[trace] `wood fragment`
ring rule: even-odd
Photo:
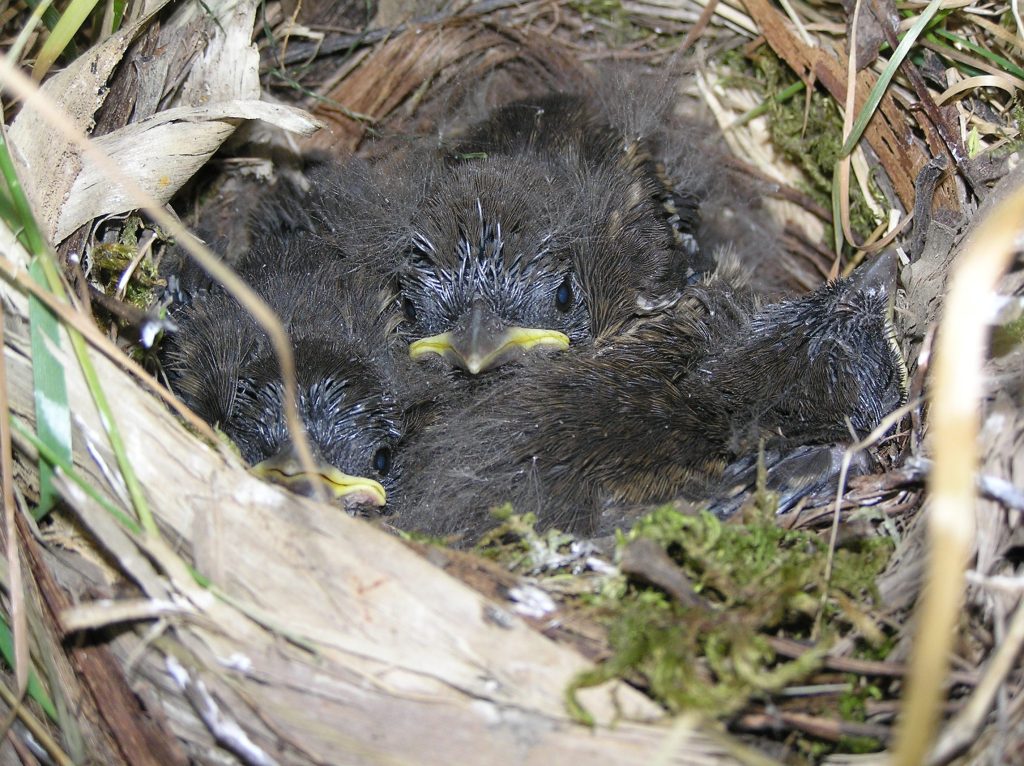
[[[623,553],[620,569],[624,573],[640,579],[658,587],[684,606],[695,606],[702,603],[692,584],[679,567],[659,544],[647,538],[639,538],[630,542]]]
[[[790,730],[801,731],[826,741],[837,742],[846,737],[870,737],[884,744],[889,740],[891,733],[888,727],[873,724],[861,723],[792,712],[781,711],[775,714],[749,714],[740,717],[735,725],[738,729],[753,731],[783,731]]]

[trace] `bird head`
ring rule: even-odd
[[[806,295],[757,308],[733,330],[723,332],[688,380],[688,398],[682,412],[703,423],[707,431],[733,431],[732,446],[739,450],[756,449],[759,439],[766,438],[770,446],[820,443],[848,440],[851,426],[859,437],[868,434],[887,414],[906,401],[907,371],[896,340],[891,314],[896,285],[896,256],[883,254],[859,269],[850,277],[827,284]]]
[[[484,156],[438,166],[424,184],[426,191],[409,221],[399,275],[397,307],[413,359],[437,356],[475,375],[530,352],[560,350],[614,334],[636,315],[640,303],[676,288],[692,250],[679,236],[658,193],[661,181],[641,163],[625,162],[621,148],[613,160],[594,162],[593,152],[569,152],[556,156],[533,150]]]
[[[557,189],[537,163],[518,163],[502,158],[455,167],[437,179],[436,188],[426,197],[409,238],[400,276],[399,305],[412,359],[436,355],[472,374],[491,369],[523,354],[540,350],[561,350],[590,336],[590,314],[571,244],[576,235],[571,200],[555,200]]]
[[[837,282],[820,292],[827,304],[826,317],[815,335],[816,360],[829,360],[835,388],[839,388],[838,380],[845,378],[856,383],[854,397],[850,404],[851,423],[858,435],[866,435],[888,414],[906,401],[909,388],[907,367],[899,345],[893,318],[897,279],[898,260],[894,251],[887,251],[859,268],[848,278]]]
[[[300,464],[285,420],[282,376],[270,340],[244,308],[222,289],[210,292],[174,316],[179,328],[164,356],[172,388],[198,415],[228,435],[258,474],[307,495],[319,484],[344,508],[381,507],[398,487],[402,459],[400,444],[407,430],[413,388],[412,363],[402,354],[394,355],[388,346],[387,319],[382,313],[384,298],[379,279],[348,274],[338,258],[326,258],[302,236],[273,241],[274,253],[253,253],[240,273],[278,315],[291,342],[296,368],[299,413],[317,465],[312,475]]]
[[[298,388],[298,409],[317,464],[313,477],[301,466],[284,414],[283,386],[275,357],[258,357],[239,371],[229,414],[221,426],[258,474],[302,494],[312,494],[318,480],[343,507],[383,506],[399,474],[396,456],[404,425],[403,413],[397,401],[382,385],[380,371],[327,338],[304,339],[294,346]]]

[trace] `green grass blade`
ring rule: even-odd
[[[745,113],[736,119],[733,123],[728,126],[731,129],[740,127],[745,124],[767,112],[771,107],[772,102],[780,104],[787,101],[806,87],[803,81],[797,81],[786,88]]]
[[[850,134],[840,152],[840,158],[849,155],[859,141],[868,123],[874,114],[895,73],[904,60],[920,35],[938,11],[943,0],[931,0],[919,18],[901,40],[891,59],[872,89],[866,102],[858,115]]]
[[[11,416],[11,429],[34,446],[38,452],[41,460],[48,461],[53,467],[58,469],[81,489],[87,496],[98,504],[119,522],[127,531],[137,535],[141,533],[141,528],[135,520],[115,506],[93,487],[91,483],[79,474],[70,460],[65,459],[53,451],[47,444],[43,442],[24,424],[18,418]]]
[[[73,327],[67,327],[67,333],[86,382],[105,428],[113,451],[133,505],[143,528],[147,533],[157,535],[158,531],[136,475],[132,467],[115,417],[101,385],[83,339]],[[5,142],[0,142],[0,172],[7,180],[8,191],[19,214],[19,220],[23,223],[22,234],[31,252],[36,253],[36,260],[45,278],[44,283],[56,297],[66,301],[65,291],[56,264],[34,219],[26,197],[19,183]],[[43,415],[37,409],[37,424],[43,420]]]
[[[72,0],[49,35],[38,55],[32,74],[37,81],[41,80],[56,60],[70,43],[96,5],[99,0]]]
[[[57,318],[43,303],[33,296],[29,296],[30,339],[33,358],[33,389],[38,435],[53,451],[69,460],[72,454],[70,413],[65,372],[59,355],[60,339]],[[4,181],[2,198],[4,218],[35,258],[30,268],[30,274],[38,283],[45,284],[41,258],[49,257],[44,238],[39,230],[15,171],[3,134],[0,131],[0,174]],[[39,504],[33,514],[37,520],[50,511],[57,498],[53,483],[52,469],[49,463],[39,461],[40,495]]]
[[[14,220],[10,222],[12,230],[17,234],[18,238],[30,253],[37,254],[48,251],[46,240],[37,224],[15,169],[6,140],[6,132],[0,128],[0,173],[6,185],[4,193],[13,208]]]
[[[1024,80],[1024,70],[1007,59],[974,43],[967,39],[942,29],[934,29],[932,34],[953,42],[975,53],[1003,71]]]
[[[59,723],[56,707],[46,692],[34,670],[30,668],[27,687],[27,694],[38,703],[46,715],[55,723]],[[0,614],[0,651],[9,667],[13,667],[13,661],[14,651],[12,634],[5,616]]]
[[[20,227],[17,217],[17,212],[13,202],[8,193],[5,185],[0,185],[0,217],[12,232],[16,232],[20,231]]]
[[[124,19],[124,15],[128,5],[127,0],[114,0],[113,4],[112,25],[111,33],[115,33],[120,29]]]
[[[56,316],[38,299],[30,295],[29,300],[30,333],[33,365],[34,398],[38,436],[58,454],[70,461],[72,453],[70,412],[65,372],[62,362],[52,351],[60,348],[59,324]],[[59,497],[53,485],[53,468],[47,461],[39,461],[40,487],[39,503],[32,516],[39,520],[51,510]],[[30,275],[41,284],[46,284],[41,262],[37,258],[30,268]]]
[[[107,432],[108,438],[133,505],[143,529],[147,534],[158,535],[158,530],[143,493],[142,488],[131,464],[112,409],[103,389],[82,336],[72,328],[68,327],[67,331],[87,385]],[[44,258],[42,262],[51,290],[62,289],[56,266],[50,258]]]
[[[47,28],[52,30],[56,27],[60,20],[60,14],[56,8],[50,5],[42,15],[42,19]],[[34,10],[42,4],[40,0],[27,0],[27,4]]]
[[[929,40],[932,50],[946,61],[949,67],[956,68],[959,73],[966,77],[973,77],[983,75],[988,73],[971,66],[964,62],[956,49],[942,42],[936,37]]]

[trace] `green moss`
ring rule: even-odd
[[[835,748],[840,752],[855,754],[867,754],[881,751],[884,747],[884,743],[874,738],[865,736],[841,736]]]
[[[91,277],[107,295],[117,294],[123,275],[138,255],[138,237],[144,227],[143,221],[137,216],[129,216],[125,222],[117,243],[99,243],[92,248],[90,256],[92,264]],[[142,258],[132,271],[124,290],[124,300],[142,310],[147,309],[152,302],[155,288],[165,285],[151,256],[151,249]],[[157,235],[162,241],[163,237],[158,231]]]
[[[831,587],[863,602],[878,603],[880,598],[877,588],[877,576],[886,566],[893,550],[893,542],[888,536],[853,540],[836,550],[831,579]]]
[[[769,131],[774,146],[785,159],[803,171],[805,179],[802,190],[826,209],[831,209],[832,180],[834,168],[839,159],[843,132],[843,119],[834,100],[818,89],[812,92],[809,100],[799,96],[777,102],[776,97],[799,80],[774,52],[762,49],[750,60],[733,53],[726,62],[734,75],[726,82],[758,91],[764,96]],[[874,217],[858,185],[850,184],[850,208],[851,226],[859,236],[864,237],[876,227]],[[872,180],[872,194],[884,204],[884,196]],[[825,241],[832,241],[830,231]]]
[[[993,329],[991,339],[991,354],[996,357],[1004,356],[1012,351],[1024,342],[1024,315],[1016,319]]]
[[[819,669],[825,653],[852,621],[844,618],[843,607],[867,613],[878,595],[874,580],[886,565],[893,547],[888,537],[852,540],[833,552],[830,598],[824,600],[825,635],[812,644],[809,639],[819,609],[829,553],[826,541],[814,533],[784,529],[777,524],[775,498],[762,487],[737,521],[724,522],[709,513],[684,514],[667,505],[640,518],[629,533],[616,533],[618,552],[640,538],[655,541],[679,568],[697,594],[693,603],[682,604],[660,588],[619,574],[591,575],[584,584],[574,583],[575,606],[606,626],[611,656],[575,678],[566,691],[566,708],[579,721],[592,724],[592,717],[576,696],[579,690],[618,678],[640,687],[672,712],[699,711],[714,717],[728,717],[788,686],[804,682]],[[516,515],[508,504],[492,511],[502,522],[480,542],[475,550],[513,571],[539,573],[565,596],[574,538],[556,530],[537,532],[533,514]],[[851,683],[850,691],[839,699],[840,713],[845,720],[864,721],[866,697],[881,695],[872,685]],[[770,640],[777,635],[807,642],[808,648],[797,660],[777,656]],[[841,746],[844,751],[869,752],[879,747],[872,739],[852,738]],[[837,745],[800,737],[796,746],[805,751],[834,752]],[[892,645],[887,636],[887,646],[865,649],[881,657]]]
[[[884,695],[877,685],[868,683],[862,683],[860,678],[850,674],[847,678],[850,683],[850,690],[839,698],[838,705],[838,712],[843,720],[855,722],[864,722],[866,718],[866,700],[869,698],[877,700],[883,699]]]
[[[579,676],[568,691],[568,708],[583,721],[590,720],[573,695],[579,689],[620,677],[645,686],[651,695],[672,711],[699,710],[714,716],[729,716],[746,706],[752,698],[764,696],[807,678],[816,670],[844,621],[826,618],[829,633],[796,660],[781,660],[772,649],[769,637],[780,634],[807,640],[819,605],[828,558],[827,545],[813,533],[783,529],[776,524],[771,503],[749,509],[743,523],[724,523],[711,514],[684,515],[669,507],[657,509],[639,521],[628,535],[620,536],[620,547],[642,537],[660,544],[692,584],[699,597],[695,604],[680,604],[655,587],[621,578],[619,589],[608,589],[595,600],[607,623],[613,656],[596,668]],[[860,540],[835,552],[830,593],[840,593],[856,605],[867,605],[876,597],[874,579],[886,564],[892,546],[886,539]],[[828,601],[826,617],[839,615],[838,607]]]
[[[875,645],[865,641],[858,641],[856,648],[853,653],[856,658],[874,661],[885,661],[895,646],[897,641],[894,636],[887,634],[881,642]]]
[[[866,700],[870,698],[878,700],[884,696],[878,686],[869,683],[865,683],[857,677],[852,675],[848,677],[850,682],[850,689],[838,698],[837,709],[840,717],[845,721],[863,723],[867,717]],[[882,749],[883,743],[875,738],[864,736],[844,736],[839,739],[835,749],[841,752],[858,754],[876,752]]]
[[[482,537],[474,548],[476,552],[485,557],[499,562],[511,571],[530,572],[540,569],[548,569],[550,564],[566,557],[574,537],[553,528],[542,532],[535,531],[536,516],[531,513],[516,515],[510,503],[491,509],[491,514],[502,523]]]

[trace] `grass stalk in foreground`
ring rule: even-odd
[[[36,413],[45,413],[45,417],[37,417],[37,431],[40,437],[56,451],[70,459],[71,451],[71,427],[65,373],[62,360],[59,356],[60,340],[56,316],[38,299],[30,295],[29,303],[30,337],[33,359],[33,391]],[[45,240],[36,222],[13,165],[4,133],[0,129],[0,175],[5,183],[0,189],[3,193],[3,205],[0,211],[4,221],[34,259],[29,270],[30,276],[43,285],[41,259],[48,251]],[[56,498],[50,465],[40,461],[40,499],[34,516],[39,519],[50,510]]]

